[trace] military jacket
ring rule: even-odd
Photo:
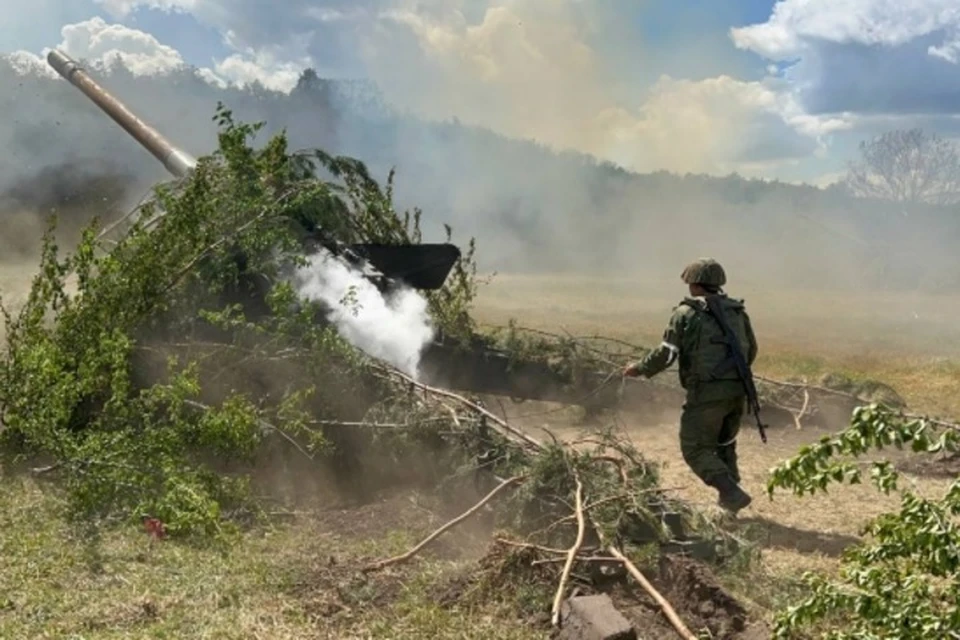
[[[658,374],[677,362],[680,385],[687,391],[688,401],[707,401],[727,398],[746,394],[735,368],[722,366],[728,357],[727,346],[717,341],[723,336],[722,330],[714,318],[709,314],[704,298],[686,297],[673,311],[660,345],[649,353],[637,366],[640,375],[648,378]],[[736,334],[748,364],[752,365],[758,353],[758,347],[749,316],[746,311],[743,301],[720,294],[721,306],[728,324]]]

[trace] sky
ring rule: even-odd
[[[889,129],[919,126],[952,138],[960,128],[960,3],[955,0],[684,0],[680,2],[645,0],[35,0],[8,4],[0,21],[0,51],[42,68],[42,57],[52,46],[89,61],[118,58],[136,74],[158,74],[184,64],[195,66],[212,82],[261,83],[278,91],[290,90],[303,68],[312,67],[323,77],[372,79],[394,106],[429,119],[456,119],[516,137],[535,139],[551,147],[580,150],[640,172],[661,170],[759,177],[824,185],[840,176],[862,141]]]

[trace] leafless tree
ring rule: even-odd
[[[955,142],[915,129],[890,131],[868,142],[860,142],[860,160],[850,164],[846,184],[852,193],[859,196],[880,198],[908,204],[917,204],[921,203],[947,205],[960,203],[960,153]]]

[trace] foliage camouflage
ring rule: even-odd
[[[116,243],[108,247],[91,224],[74,253],[62,258],[50,234],[45,238],[40,270],[24,308],[7,318],[7,354],[0,365],[6,441],[25,453],[51,456],[67,486],[74,517],[96,517],[108,521],[154,516],[166,522],[171,533],[217,533],[233,527],[235,513],[256,511],[258,504],[250,498],[248,473],[265,447],[300,438],[306,453],[322,455],[354,485],[386,483],[383,474],[403,474],[405,456],[429,450],[431,464],[415,470],[428,485],[445,482],[452,469],[476,467],[478,460],[497,475],[526,470],[533,476],[505,515],[515,529],[529,531],[572,497],[572,471],[576,468],[597,499],[618,492],[597,514],[598,526],[613,530],[642,528],[648,544],[667,535],[651,518],[664,509],[685,512],[696,529],[709,530],[693,512],[659,494],[653,469],[633,448],[608,435],[598,445],[626,457],[623,463],[598,462],[558,447],[534,456],[489,429],[481,415],[453,416],[445,405],[425,402],[404,383],[347,343],[323,318],[320,308],[297,299],[284,275],[305,262],[303,234],[318,225],[343,242],[420,243],[420,212],[400,215],[392,207],[392,180],[382,191],[360,162],[319,152],[291,154],[281,133],[256,150],[249,143],[261,126],[234,123],[231,112],[221,107],[216,117],[221,130],[219,151],[201,160],[190,178],[160,185]],[[477,286],[472,240],[443,288],[426,294],[432,319],[447,338],[467,340],[476,334],[469,311]],[[265,310],[238,305],[247,284],[264,279],[271,282]],[[389,433],[317,426],[342,421],[407,424],[412,428]],[[317,178],[320,169],[338,181]],[[359,457],[373,461],[358,470]]]
[[[45,238],[41,264],[28,299],[15,317],[7,311],[6,354],[0,366],[5,440],[30,453],[53,456],[66,478],[77,514],[136,518],[149,513],[168,522],[172,531],[218,530],[223,509],[240,497],[244,477],[218,474],[203,457],[208,454],[249,462],[272,425],[324,444],[306,424],[327,414],[377,410],[377,398],[390,397],[390,385],[362,370],[363,355],[344,341],[331,326],[316,322],[320,309],[300,302],[282,276],[303,261],[303,229],[320,224],[347,242],[419,242],[419,213],[401,216],[391,209],[389,187],[382,192],[360,162],[323,153],[291,154],[281,133],[256,150],[248,144],[260,126],[233,123],[231,112],[220,107],[216,117],[221,129],[219,150],[201,161],[190,179],[161,185],[120,239],[107,250],[94,221],[73,253],[62,259],[50,233]],[[202,369],[211,377],[210,362],[221,373],[236,366],[236,352],[248,359],[247,372],[268,365],[293,348],[297,354],[288,358],[300,372],[269,406],[262,406],[257,393],[234,393],[227,383],[212,408],[203,403]],[[474,292],[470,246],[444,288],[429,294],[430,311],[440,326],[452,334],[469,329],[468,307]],[[271,311],[252,319],[230,300],[253,273],[276,282],[266,297]],[[229,336],[227,343],[204,349],[206,338]],[[336,183],[316,177],[320,167],[340,180]],[[148,371],[145,366],[168,366],[168,372]],[[356,406],[344,407],[342,398],[350,398]]]

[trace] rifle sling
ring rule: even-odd
[[[762,441],[766,443],[765,425],[761,422],[759,414],[759,401],[753,381],[752,372],[743,354],[736,336],[728,325],[721,309],[717,308],[716,299],[710,296],[705,296],[708,313],[716,320],[725,338],[715,340],[716,343],[725,343],[728,347],[728,357],[718,365],[713,373],[714,377],[732,368],[736,368],[745,390],[750,408],[755,417]]]

